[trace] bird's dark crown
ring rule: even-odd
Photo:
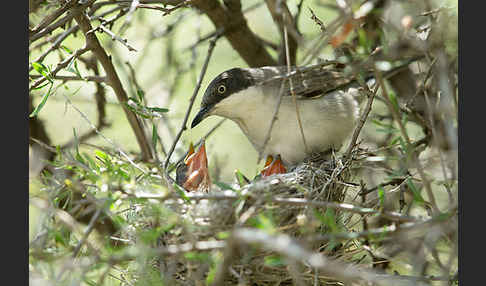
[[[249,71],[241,68],[233,68],[219,74],[216,78],[214,78],[208,86],[203,97],[201,105],[202,107],[206,107],[213,106],[225,98],[235,93],[245,89],[253,85],[254,81]]]

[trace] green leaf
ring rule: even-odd
[[[286,264],[283,258],[278,255],[269,255],[264,258],[264,263],[266,266],[275,267],[287,265]]]
[[[249,181],[237,168],[235,171],[235,176],[240,187],[242,187],[248,184],[249,182]]]
[[[398,111],[400,111],[400,110],[397,98],[394,92],[390,90],[388,92],[388,97],[394,108]]]
[[[216,233],[216,238],[223,240],[224,239],[228,239],[230,236],[230,232],[226,231],[224,231]]]
[[[158,137],[157,129],[155,125],[155,124],[153,124],[152,133],[152,144],[154,148],[155,150],[156,148]]]
[[[254,221],[252,220],[254,228],[255,227],[264,230],[270,234],[272,234],[276,232],[276,228],[272,218],[262,213],[260,213],[256,218],[256,220]]]
[[[61,45],[61,48],[65,50],[67,53],[72,54],[73,52],[67,47],[63,45]]]
[[[183,200],[187,203],[191,202],[190,201],[190,200],[187,196],[184,190],[181,188],[176,184],[173,185],[176,191]]]
[[[34,69],[35,70],[40,74],[44,73],[42,72],[47,72],[47,68],[41,63],[36,62],[32,62],[32,66]]]
[[[169,109],[165,108],[152,107],[148,107],[146,108],[153,112],[165,113],[169,111]]]
[[[35,70],[45,78],[51,83],[53,83],[53,81],[50,75],[50,71],[49,71],[48,67],[41,63],[37,62],[33,62],[32,65],[32,66],[34,69]]]
[[[129,102],[130,100],[138,104],[140,104],[140,102],[138,98],[134,97],[129,97],[128,100]]]
[[[90,279],[85,277],[83,280],[84,282],[90,286],[96,286],[98,285],[95,281],[91,280]]]
[[[79,143],[76,132],[75,128],[73,128],[74,144],[75,150],[77,155],[79,155]]]
[[[140,116],[144,118],[150,118],[150,116],[145,113],[144,113],[139,110],[138,110],[126,102],[124,102],[124,105],[131,111]]]
[[[144,101],[144,91],[142,90],[137,90],[137,95],[139,98],[141,103],[142,102]]]
[[[207,253],[191,251],[186,253],[185,252],[184,256],[186,259],[196,261],[203,261],[201,262],[209,261],[210,259],[210,257],[208,253]]]
[[[211,266],[208,272],[206,279],[206,285],[208,285],[212,284],[215,278],[218,267],[215,265],[211,265]]]
[[[418,203],[424,203],[425,201],[421,195],[421,193],[419,189],[415,186],[411,179],[408,179],[407,181],[407,185],[408,185],[413,194],[414,201]]]
[[[155,227],[157,228],[153,228],[141,231],[139,234],[139,237],[141,241],[147,244],[150,244],[157,241],[161,234],[160,227]]]
[[[95,150],[94,152],[96,156],[104,160],[108,160],[109,158],[109,156],[104,152],[100,150]]]
[[[33,90],[38,90],[50,84],[51,84],[51,82],[47,82],[37,87],[33,88]]]
[[[40,102],[29,116],[30,117],[32,117],[37,116],[37,115],[41,110],[47,101],[47,100],[51,94],[53,84],[51,84],[47,93],[43,95],[41,102]]]
[[[222,182],[214,182],[215,186],[216,185],[223,190],[231,190],[235,192],[237,191],[233,188],[233,187],[226,183]]]
[[[384,207],[385,193],[384,189],[380,186],[378,189],[378,195],[380,203],[380,206],[383,207]]]
[[[339,231],[339,229],[336,222],[335,214],[333,209],[328,208],[324,214],[324,215],[320,213],[317,209],[313,209],[314,216],[319,219],[322,223],[329,227],[331,231],[331,232],[335,232]]]
[[[68,71],[75,74],[76,75],[80,77],[82,77],[77,65],[77,61],[75,57],[73,57],[73,58],[68,65],[66,69]]]
[[[128,180],[126,181],[130,180],[130,177],[128,173],[121,168],[118,168],[115,172],[116,175],[120,175],[122,177],[126,180]]]

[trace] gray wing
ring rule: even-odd
[[[291,85],[296,96],[300,98],[313,98],[322,96],[327,93],[356,81],[354,75],[342,68],[338,68],[335,62],[326,62],[304,67],[291,67],[289,72],[287,66],[264,67],[257,69],[249,69],[257,85],[264,85],[269,88],[280,90],[283,81],[283,96],[292,96]]]
[[[303,99],[308,99],[322,96],[332,91],[354,85],[358,86],[358,75],[356,67],[354,68],[350,65],[346,69],[344,64],[334,61],[327,61],[322,63],[301,67],[290,67],[290,73],[286,66],[264,67],[257,69],[246,69],[251,73],[256,85],[264,85],[269,88],[280,90],[283,81],[283,96],[291,96],[294,92],[297,97]],[[408,67],[409,64],[423,58],[423,56],[416,56],[393,68],[383,74],[383,78],[388,78]],[[363,80],[369,84],[367,81],[373,78],[373,69],[362,66],[359,70]],[[291,90],[292,85],[293,93]]]

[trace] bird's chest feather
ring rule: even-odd
[[[272,123],[273,122],[270,136],[265,148],[264,154],[281,155],[284,162],[294,164],[302,160],[311,152],[322,152],[332,148],[339,148],[343,141],[350,133],[358,116],[358,105],[351,96],[345,93],[334,93],[321,98],[298,101],[298,108],[307,147],[306,151],[298,119],[294,100],[288,96],[283,97],[279,107],[276,121],[274,116],[278,103],[278,96],[264,94],[260,88],[256,87],[232,96],[220,103],[213,114],[229,118],[236,122],[257,150],[261,151]]]

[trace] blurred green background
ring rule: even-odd
[[[160,11],[144,9],[138,9],[133,15],[131,24],[123,36],[138,52],[132,52],[105,33],[96,33],[102,44],[113,57],[113,61],[125,88],[131,96],[135,96],[135,88],[130,78],[129,70],[125,62],[129,62],[135,69],[137,80],[145,94],[150,106],[154,106],[168,108],[167,119],[158,120],[159,134],[166,150],[170,148],[173,138],[167,131],[168,125],[176,135],[180,127],[187,108],[208,49],[208,40],[198,46],[193,50],[187,49],[202,37],[214,31],[213,25],[205,15],[199,14],[193,8],[183,8],[163,17]],[[73,139],[73,128],[79,136],[92,128],[73,107],[66,103],[65,94],[94,124],[98,118],[94,99],[95,85],[90,82],[70,82],[57,89],[39,114],[54,145],[62,145]],[[213,180],[228,182],[233,180],[234,169],[238,169],[252,179],[262,168],[263,162],[257,163],[258,155],[236,124],[228,120],[206,141],[210,172]],[[125,116],[110,87],[107,87],[107,120],[112,125],[100,131],[125,151],[139,152],[137,142]],[[211,80],[220,73],[230,68],[247,66],[229,44],[225,38],[221,38],[217,43],[189,119],[189,124],[198,110],[204,90]],[[262,38],[273,43],[279,43],[280,39],[279,33],[265,5],[261,5],[245,14],[249,27]],[[307,39],[314,39],[320,32],[319,28],[311,19],[310,7],[325,24],[333,20],[336,15],[334,11],[313,1],[304,1],[304,6],[298,23],[300,30]],[[210,117],[193,130],[189,128],[184,132],[171,161],[181,158],[191,142],[196,142],[210,130],[222,118]],[[173,95],[168,94],[177,71],[168,59],[168,53],[184,67],[188,67],[195,58],[194,67],[182,76]],[[78,32],[76,37],[70,36],[62,44],[74,51],[84,45],[84,37]],[[57,53],[51,53],[43,62],[47,65],[56,65],[60,59]],[[86,141],[96,145],[113,147],[98,135]],[[361,137],[376,136],[375,125],[366,125]],[[32,92],[34,99],[34,106],[38,104],[46,88]],[[451,13],[457,13],[457,0],[446,0],[443,4],[452,7]],[[312,45],[312,41],[308,41],[298,52],[298,64],[300,58]],[[29,60],[34,61],[45,49],[30,51]],[[331,49],[327,48],[318,56],[324,59],[333,57]],[[242,2],[243,11],[260,1],[246,0]],[[168,27],[177,23],[176,27],[169,36],[159,37]],[[295,13],[299,1],[287,1],[291,12]],[[110,29],[116,33],[125,20],[121,19]],[[38,189],[34,178],[31,178],[30,192],[35,193]],[[31,228],[35,223],[36,211],[30,211]],[[30,19],[34,24],[41,20],[41,16],[31,15]],[[411,135],[418,139],[421,130],[412,130]],[[81,74],[88,75],[87,71],[80,66]],[[58,75],[73,75],[62,70]],[[81,144],[80,148],[91,153],[93,149],[86,149]],[[381,103],[375,103],[379,111]],[[269,49],[273,56],[277,54]],[[150,127],[148,133],[150,139]]]

